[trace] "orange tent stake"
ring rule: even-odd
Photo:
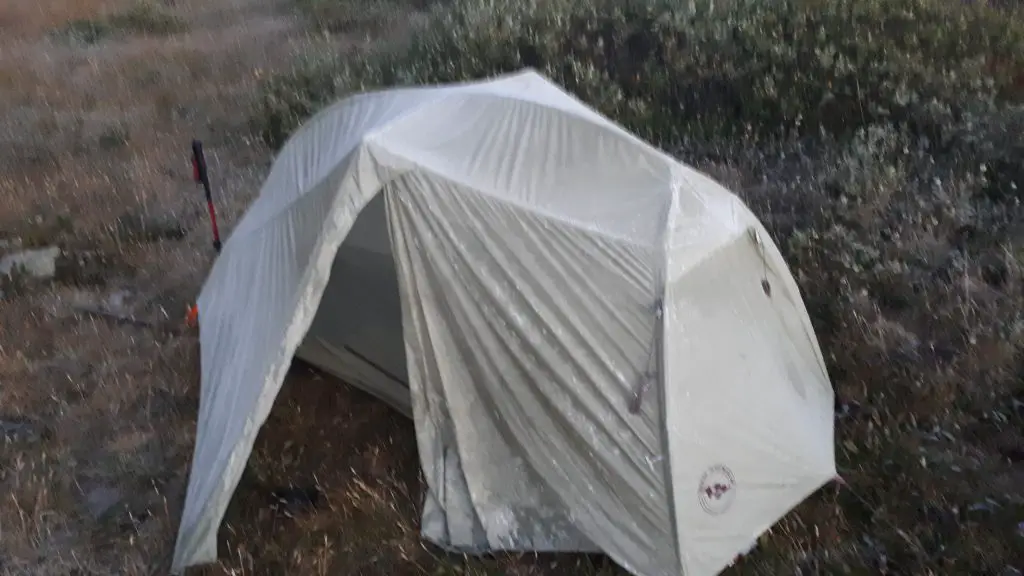
[[[191,328],[198,326],[198,306],[194,304],[188,306],[186,310],[186,315],[185,322],[186,326]]]

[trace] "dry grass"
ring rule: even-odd
[[[188,144],[195,135],[206,141],[222,217],[230,224],[246,205],[267,165],[268,152],[247,137],[248,110],[260,75],[289,63],[295,51],[311,49],[285,7],[259,0],[212,3],[178,0],[172,14],[183,25],[160,35],[126,34],[89,45],[69,42],[60,34],[71,21],[106,21],[130,4],[17,0],[2,5],[3,24],[20,32],[0,37],[0,225],[0,238],[18,237],[25,245],[59,244],[75,257],[55,284],[6,287],[0,307],[0,420],[13,427],[0,446],[0,575],[159,574],[166,571],[177,528],[193,441],[198,379],[197,338],[180,330],[184,308],[197,291],[211,257],[197,189],[189,179]],[[445,557],[419,543],[416,509],[420,490],[411,425],[364,396],[301,368],[290,376],[224,524],[221,563],[197,573],[226,574],[371,574],[551,574],[576,563],[599,570],[605,560],[590,558],[486,561]],[[182,241],[127,238],[117,228],[118,217],[148,213],[171,214],[192,232]],[[267,487],[292,483],[318,483],[324,495],[317,509],[288,517],[274,509]],[[149,325],[121,324],[77,312],[77,303],[100,301],[119,290],[127,292],[126,310]]]
[[[200,229],[183,241],[136,243],[114,231],[118,216],[150,212],[175,215],[190,229],[199,224],[198,194],[190,179],[187,150],[194,135],[206,140],[224,215],[230,221],[246,203],[266,155],[240,137],[248,120],[243,112],[259,72],[291,58],[292,19],[280,16],[268,2],[234,2],[225,7],[178,0],[175,11],[143,13],[131,2],[14,1],[0,5],[4,28],[0,44],[0,237],[19,237],[25,245],[58,243],[73,255],[55,285],[31,286],[0,298],[0,420],[23,426],[0,446],[0,574],[150,574],[172,547],[183,497],[195,417],[196,339],[177,330],[185,305],[194,295],[209,260],[205,230]],[[99,299],[121,288],[129,292],[128,307],[153,328],[123,325],[76,313],[74,302]],[[70,21],[111,21],[126,32],[91,47],[70,43],[60,34]],[[106,494],[110,508],[98,513]]]

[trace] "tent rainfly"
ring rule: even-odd
[[[255,201],[223,248],[200,294],[201,395],[193,463],[171,571],[216,560],[218,526],[294,355],[382,399],[413,418],[426,487],[421,522],[422,537],[442,548],[471,554],[505,550],[603,552],[636,576],[707,575],[719,573],[792,508],[835,477],[832,386],[798,287],[767,231],[739,198],[716,182],[635,137],[531,70],[479,82],[388,90],[351,96],[312,117],[283,147]]]

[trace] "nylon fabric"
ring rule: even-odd
[[[218,526],[293,357],[301,358],[386,401],[413,419],[426,486],[421,521],[422,537],[445,549],[477,554],[503,550],[604,552],[636,576],[715,575],[780,517],[835,475],[831,383],[797,286],[769,234],[737,197],[717,183],[636,138],[531,70],[486,81],[359,94],[317,113],[283,147],[260,192],[213,265],[198,301],[202,371],[196,446],[171,571],[216,560]]]

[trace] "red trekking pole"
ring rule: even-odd
[[[203,151],[202,142],[195,139],[192,143],[193,159],[192,157],[193,169],[193,177],[196,183],[201,183],[204,189],[212,230],[214,248],[219,253],[222,247],[217,223],[216,214],[209,182],[206,160]]]
[[[220,237],[208,174],[206,161],[201,141],[193,140],[192,147],[193,180],[203,185],[211,224],[213,240],[213,246],[217,253],[220,253],[222,245]],[[187,307],[185,323],[190,327],[198,326],[198,308],[194,304]]]

